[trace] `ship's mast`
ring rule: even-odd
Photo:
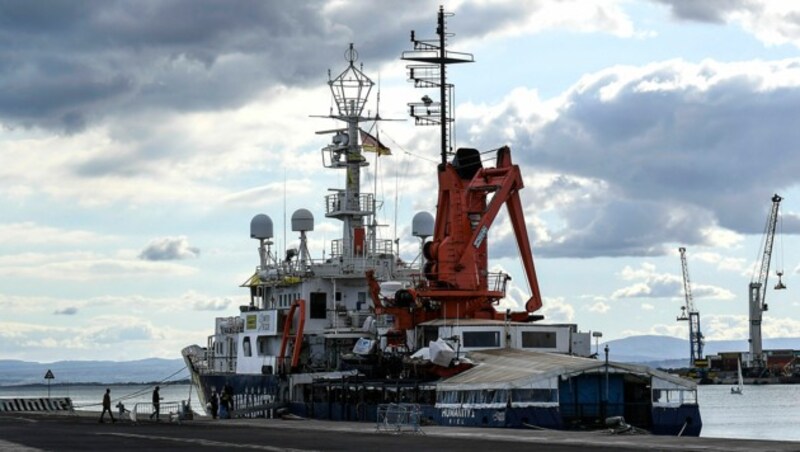
[[[446,82],[446,67],[450,64],[474,62],[473,56],[467,53],[455,52],[446,49],[447,37],[453,35],[446,32],[446,18],[454,14],[448,13],[440,6],[438,14],[436,34],[439,38],[432,40],[418,40],[415,36],[415,32],[411,30],[411,40],[415,46],[413,50],[403,52],[401,59],[423,63],[407,66],[409,79],[414,82],[414,86],[418,88],[439,88],[439,101],[434,101],[427,95],[423,96],[420,102],[409,103],[410,116],[414,117],[416,125],[440,125],[441,138],[441,162],[444,166],[447,161],[447,156],[453,153],[452,144],[453,140],[452,131],[449,125],[454,121],[453,108],[453,85]]]
[[[334,194],[326,197],[326,217],[339,218],[343,223],[343,234],[339,250],[336,241],[331,254],[349,258],[366,255],[367,243],[365,237],[364,217],[373,215],[373,205],[370,194],[362,194],[360,190],[360,168],[368,164],[362,153],[359,143],[359,122],[368,119],[361,116],[374,82],[355,65],[358,55],[351,43],[345,55],[348,66],[343,72],[328,81],[338,113],[331,112],[330,117],[347,123],[346,129],[337,130],[332,144],[323,149],[323,156],[327,152],[329,159],[325,164],[327,167],[346,168],[346,181],[344,190],[339,190]]]

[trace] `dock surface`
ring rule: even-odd
[[[800,442],[704,438],[685,438],[643,435],[612,435],[606,432],[578,432],[425,426],[420,433],[376,432],[375,424],[305,420],[252,419],[217,420],[202,417],[180,423],[146,421],[134,424],[129,421],[98,423],[99,413],[78,412],[72,415],[33,413],[7,413],[0,415],[0,450],[26,451],[49,450],[202,450],[333,451],[367,450],[394,451],[459,450],[484,452],[493,450],[516,451],[544,450],[551,451],[587,451],[653,450],[666,451],[800,451]]]

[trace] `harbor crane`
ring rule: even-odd
[[[772,206],[768,216],[764,234],[763,252],[760,264],[756,268],[752,279],[749,285],[749,320],[750,326],[749,349],[752,361],[752,368],[764,368],[765,364],[762,346],[762,337],[761,333],[762,313],[769,309],[765,299],[766,295],[766,290],[774,239],[781,200],[781,196],[774,194],[772,198]],[[783,272],[778,269],[777,274],[779,279],[775,289],[780,290],[786,288],[781,279]]]
[[[700,314],[694,306],[686,256],[686,247],[680,247],[679,249],[682,268],[683,285],[685,300],[685,305],[681,307],[681,315],[676,319],[679,321],[688,321],[689,325],[690,357],[690,366],[695,367],[698,360],[702,360],[703,356],[704,337],[701,331],[700,324]]]

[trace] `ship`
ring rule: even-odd
[[[367,153],[388,154],[390,150],[361,126],[383,118],[364,114],[374,83],[364,72],[352,43],[346,53],[347,68],[328,81],[336,110],[325,116],[343,124],[338,128],[317,132],[330,135],[330,143],[321,149],[323,168],[344,172],[344,187],[324,195],[324,216],[342,222],[341,237],[331,241],[326,257],[313,260],[308,249],[308,236],[314,231],[314,215],[304,208],[291,214],[291,229],[300,244],[279,256],[274,249],[274,226],[268,214],[255,215],[250,222],[250,237],[258,242],[258,264],[241,286],[250,292],[250,301],[233,316],[216,318],[214,331],[205,344],[188,346],[181,351],[202,404],[221,394],[231,398],[230,415],[249,417],[295,416],[318,419],[381,422],[389,410],[409,410],[404,422],[417,424],[523,428],[606,428],[608,419],[618,428],[643,430],[657,434],[698,436],[702,425],[697,399],[697,385],[691,381],[643,366],[612,362],[591,353],[591,336],[573,324],[546,323],[539,311],[542,301],[520,196],[525,184],[508,146],[482,152],[472,148],[452,148],[453,85],[446,81],[447,65],[472,62],[472,55],[448,50],[446,24],[451,14],[439,8],[435,39],[419,39],[411,32],[412,50],[404,52],[409,78],[417,88],[439,91],[438,102],[427,94],[408,108],[416,124],[441,127],[440,162],[430,172],[438,177],[438,197],[435,215],[420,211],[412,218],[411,232],[421,245],[416,260],[402,260],[395,240],[379,238],[376,195],[362,190],[361,170],[369,165]],[[521,311],[499,308],[511,280],[509,274],[489,271],[489,231],[502,208],[506,208],[520,252],[520,259],[531,294]]]

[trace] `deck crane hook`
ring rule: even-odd
[[[785,284],[782,282],[781,278],[783,274],[783,272],[781,271],[777,271],[776,273],[778,277],[778,281],[776,285],[774,287],[775,290],[783,290],[787,288]]]
[[[686,306],[681,306],[681,314],[675,319],[678,321],[684,321],[689,320],[689,317],[687,315],[686,310]]]

